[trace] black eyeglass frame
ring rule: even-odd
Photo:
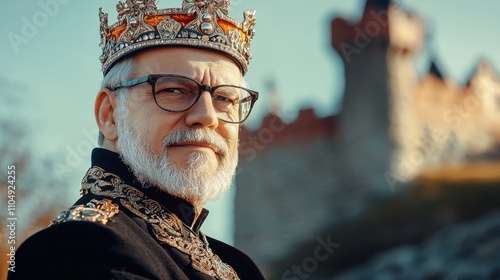
[[[247,114],[244,119],[237,122],[224,120],[219,118],[222,122],[223,121],[227,123],[232,123],[236,124],[244,122],[248,117],[251,113],[253,107],[259,96],[259,92],[246,88],[240,86],[230,85],[220,85],[212,87],[208,85],[204,85],[193,79],[185,76],[173,74],[152,74],[124,82],[110,88],[110,90],[115,91],[122,88],[132,87],[146,82],[150,84],[152,89],[153,97],[157,106],[161,109],[165,111],[172,112],[184,112],[190,109],[197,103],[203,92],[208,91],[212,97],[216,89],[223,87],[230,87],[242,89],[250,93],[251,101],[250,107]],[[155,86],[158,79],[163,77],[175,77],[180,78],[187,79],[193,82],[198,85],[198,94],[194,101],[188,108],[181,110],[170,110],[162,107],[158,102],[156,97]]]

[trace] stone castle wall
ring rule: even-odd
[[[340,17],[332,21],[332,45],[344,62],[346,83],[341,114],[319,119],[311,109],[301,111],[296,120],[285,124],[275,115],[269,114],[256,131],[242,130],[240,137],[240,162],[236,179],[236,224],[235,245],[249,254],[265,271],[272,270],[273,263],[300,249],[301,244],[316,239],[323,229],[360,213],[393,195],[398,184],[412,179],[427,167],[458,160],[466,160],[476,153],[483,154],[500,144],[500,83],[494,70],[486,64],[480,64],[466,87],[459,87],[441,77],[438,70],[432,67],[428,75],[420,79],[415,66],[415,59],[424,44],[424,26],[421,19],[394,6],[388,1],[368,0],[362,18],[356,24]]]

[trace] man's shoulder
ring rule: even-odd
[[[131,242],[131,239],[136,241],[139,239],[144,241],[144,236],[149,236],[142,220],[138,222],[137,220],[120,210],[119,206],[115,203],[108,199],[98,199],[90,197],[83,197],[72,206],[62,212],[50,222],[50,226],[36,233],[26,240],[19,249],[20,251],[24,247],[34,248],[58,245],[59,249],[67,251],[71,249],[89,250],[91,248],[98,248],[103,251],[106,248],[134,246],[138,246],[142,243]]]
[[[149,279],[155,278],[149,274],[158,263],[155,259],[144,261],[150,258],[152,253],[146,237],[141,230],[135,230],[134,225],[130,226],[130,219],[120,212],[105,224],[99,222],[82,220],[68,220],[51,226],[38,232],[23,242],[16,252],[16,272],[9,275],[10,279],[111,279],[116,275],[121,275],[125,269],[135,275],[150,275],[145,278],[136,277],[131,279]]]
[[[88,254],[98,254],[106,248],[113,247],[119,248],[127,243],[124,235],[119,233],[111,227],[105,225],[100,223],[87,221],[68,221],[63,223],[55,224],[36,233],[23,242],[16,253],[18,260],[18,264],[23,262],[30,263],[34,261],[42,255],[57,259],[63,256],[70,257],[73,255]]]

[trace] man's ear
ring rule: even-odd
[[[108,89],[104,88],[98,94],[96,98],[95,105],[95,115],[96,121],[100,131],[104,137],[104,141],[108,140],[115,143],[118,138],[117,128],[117,124],[114,116],[114,112],[116,108],[116,95]]]

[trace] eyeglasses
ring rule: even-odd
[[[171,112],[183,112],[188,110],[194,106],[204,91],[208,91],[212,97],[212,102],[218,118],[223,121],[229,123],[240,123],[246,120],[250,113],[258,97],[259,93],[255,91],[241,87],[232,85],[221,85],[213,87],[207,85],[203,85],[192,79],[184,76],[171,74],[159,74],[155,75],[149,75],[122,83],[109,89],[113,91],[118,89],[135,86],[146,82],[151,85],[154,99],[156,103],[161,109]]]

